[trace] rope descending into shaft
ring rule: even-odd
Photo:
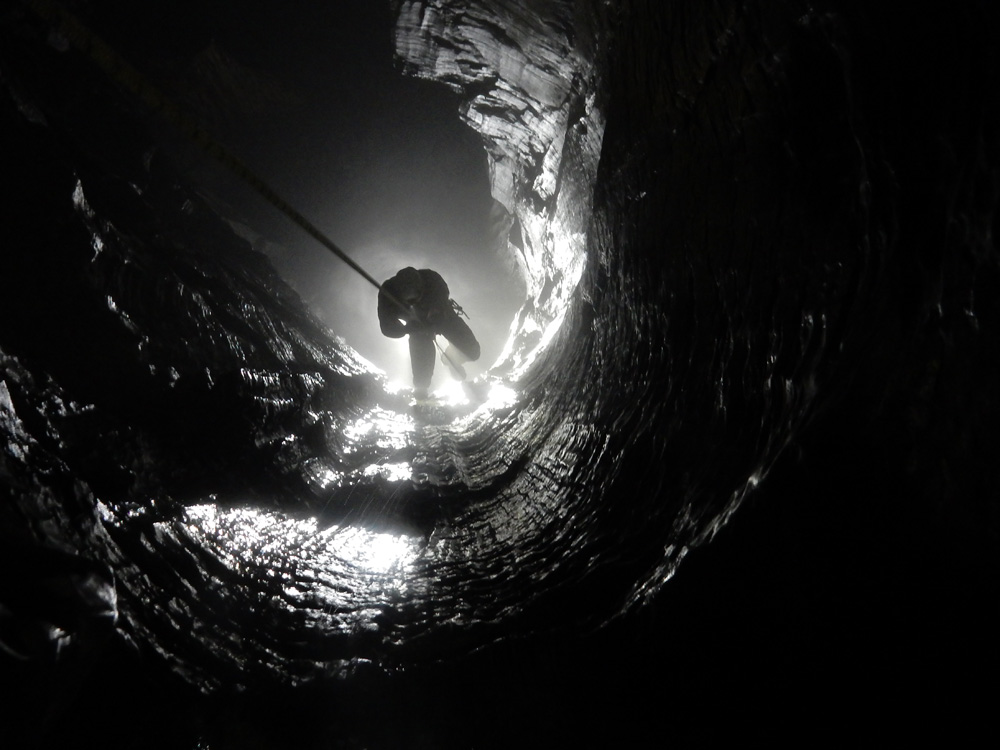
[[[57,26],[60,32],[81,52],[87,56],[112,79],[137,96],[152,109],[162,115],[205,152],[253,188],[265,199],[324,247],[330,251],[395,303],[400,304],[389,292],[382,290],[381,284],[250,169],[248,165],[221,144],[105,42],[91,31],[80,19],[54,0],[21,0],[41,19]]]
[[[21,0],[42,20],[52,24],[82,53],[88,57],[113,80],[138,97],[153,110],[161,114],[196,145],[259,193],[265,199],[309,235],[344,262],[401,309],[410,308],[386,289],[362,267],[251,170],[249,166],[218,141],[102,39],[91,31],[79,18],[54,0]],[[455,364],[434,337],[435,344],[447,360]],[[458,313],[465,314],[453,301]]]

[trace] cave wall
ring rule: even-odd
[[[318,326],[262,259],[155,155],[134,105],[67,51],[47,45],[47,29],[21,15],[4,15],[4,179],[18,188],[17,202],[4,202],[9,251],[0,329],[5,549],[10,571],[31,560],[32,572],[3,578],[2,641],[19,661],[12,674],[37,689],[36,720],[50,709],[52,687],[71,675],[78,685],[94,677],[89,658],[151,683],[153,704],[167,695],[178,724],[161,743],[209,738],[238,745],[250,726],[270,731],[260,742],[281,747],[281,705],[310,743],[350,747],[358,736],[391,748],[402,736],[465,747],[493,708],[477,703],[484,691],[501,708],[515,706],[535,723],[514,720],[485,744],[555,743],[563,730],[582,742],[610,714],[605,745],[629,735],[637,705],[645,712],[634,724],[660,727],[660,710],[695,737],[735,703],[709,684],[831,706],[852,673],[866,674],[846,646],[859,645],[866,658],[887,644],[835,640],[872,626],[851,609],[869,607],[893,589],[887,570],[923,594],[914,578],[941,569],[984,578],[971,597],[996,589],[988,552],[957,558],[962,546],[987,548],[996,535],[994,471],[997,255],[994,238],[998,183],[996,56],[989,50],[996,14],[968,2],[943,17],[844,3],[397,2],[396,45],[403,71],[446,83],[464,96],[460,116],[483,135],[494,191],[512,226],[511,249],[529,279],[529,294],[499,373],[518,392],[504,404],[446,417],[413,419],[406,398],[392,393],[334,335]],[[778,609],[757,626],[759,600],[828,600],[790,624]],[[772,661],[813,659],[826,668],[785,670],[799,682],[774,691],[768,673]],[[930,636],[978,633],[983,611],[964,601],[963,621]],[[885,566],[879,543],[909,534],[906,558]],[[816,580],[874,577],[863,598]],[[378,718],[382,699],[406,719],[396,735]],[[842,644],[833,657],[788,644],[810,639]],[[921,630],[883,667],[886,688]],[[935,684],[911,665],[909,700]],[[386,543],[399,558],[380,569],[371,550]],[[58,704],[79,719],[93,704],[69,698]],[[725,555],[706,543],[736,525]]]
[[[599,68],[608,43],[607,11],[601,4],[585,2],[555,2],[526,6],[516,3],[408,2],[398,3],[394,48],[403,73],[444,84],[462,95],[461,119],[481,135],[488,159],[491,193],[505,214],[508,237],[505,244],[526,281],[528,298],[512,327],[513,336],[497,367],[522,374],[526,365],[553,334],[586,265],[586,242],[593,188],[604,129]]]

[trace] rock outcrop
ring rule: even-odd
[[[604,129],[600,65],[608,43],[608,23],[602,5],[588,2],[542,3],[530,10],[517,3],[418,1],[400,3],[396,28],[396,52],[405,73],[445,84],[463,95],[462,120],[481,134],[488,157],[491,192],[506,214],[507,247],[527,282],[528,299],[517,318],[507,352],[497,366],[519,375],[554,333],[585,268],[587,234]]]

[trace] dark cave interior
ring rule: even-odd
[[[122,748],[424,748],[678,746],[747,742],[894,742],[936,737],[951,744],[995,734],[987,686],[998,665],[997,397],[1000,260],[995,245],[1000,179],[999,11],[972,0],[932,12],[897,3],[718,2],[413,0],[387,3],[398,70],[455,96],[456,117],[486,150],[492,215],[525,288],[505,350],[460,399],[422,410],[328,326],[237,225],[254,219],[227,215],[183,152],[157,142],[168,126],[36,16],[27,0],[0,10],[0,114],[5,242],[0,310],[0,430],[4,503],[0,516],[0,662],[7,701],[1,713],[11,747],[58,747],[91,741]],[[123,40],[132,22],[109,5],[81,0],[64,6]],[[203,52],[202,43],[177,46],[179,58]]]

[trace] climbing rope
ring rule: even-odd
[[[396,298],[382,288],[381,284],[258,176],[240,159],[185,113],[169,98],[84,24],[80,19],[54,0],[21,0],[41,19],[58,27],[58,31],[110,77],[138,97],[149,107],[162,115],[205,152],[258,192],[262,197],[323,246],[335,255],[395,303],[400,304]]]
[[[387,290],[362,267],[251,170],[249,166],[219,142],[205,129],[180,109],[175,103],[90,29],[75,15],[54,0],[21,0],[25,5],[43,20],[56,26],[59,32],[111,78],[138,97],[149,107],[162,115],[208,155],[227,168],[309,235],[344,262],[401,309],[411,309]],[[434,342],[445,358],[453,362],[434,336]],[[451,301],[458,313],[465,314],[455,302]]]

